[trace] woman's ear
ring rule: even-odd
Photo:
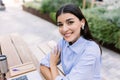
[[[81,26],[82,30],[84,30],[85,23],[85,19],[83,19],[81,20],[81,24],[82,28]]]
[[[82,27],[81,27],[83,31],[84,29],[84,23],[82,23]]]
[[[82,18],[81,23],[85,25],[85,19],[83,19]]]

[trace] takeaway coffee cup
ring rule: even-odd
[[[0,55],[0,70],[1,74],[6,74],[8,72],[8,68],[7,57],[4,55]]]

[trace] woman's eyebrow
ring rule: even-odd
[[[68,18],[70,19],[66,19],[66,23],[67,22],[74,19],[75,18]]]
[[[60,24],[62,22],[57,22],[57,24]]]
[[[67,22],[74,19],[75,18],[68,18],[70,19],[66,19],[66,23]],[[58,21],[57,23],[63,23],[59,21]]]

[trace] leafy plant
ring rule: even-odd
[[[109,11],[104,14],[103,13],[103,18],[107,20],[108,21],[109,21],[114,24],[118,27],[120,28],[120,9],[119,11],[120,8],[117,9]]]
[[[92,33],[93,37],[95,37],[98,41],[102,41],[103,45],[104,43],[111,44],[115,44],[115,47],[119,49],[120,49],[120,28],[116,25],[119,25],[116,23],[119,23],[119,16],[117,12],[114,12],[113,16],[110,12],[111,11],[103,10],[101,12],[101,9],[93,8],[94,9],[83,10],[83,12],[87,20],[90,27],[90,29]],[[108,17],[109,16],[111,17]]]
[[[116,46],[119,50],[120,48],[120,30],[117,32],[116,33],[114,36],[116,40],[115,48]]]
[[[40,3],[34,1],[30,1],[25,3],[24,4],[25,7],[29,7],[35,9],[36,10],[40,10],[41,5],[40,4]]]
[[[71,3],[76,5],[82,7],[82,3],[84,3],[82,1],[84,0],[43,0],[41,4],[42,4],[41,7],[41,11],[44,13],[56,12],[62,5],[69,4]],[[88,6],[89,4],[90,6],[90,2],[87,2],[87,8]]]
[[[56,15],[55,17],[56,13],[55,12],[51,12],[49,16],[50,16],[51,19],[55,22],[56,22]]]

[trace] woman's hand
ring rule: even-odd
[[[60,49],[57,47],[56,46],[52,52],[51,51],[50,60],[50,66],[52,67],[53,66],[57,66],[57,65],[60,60]]]
[[[59,74],[58,72],[57,65],[60,60],[60,49],[57,47],[56,46],[52,52],[51,51],[50,60],[50,68],[52,76],[52,80],[55,80],[56,78]]]

